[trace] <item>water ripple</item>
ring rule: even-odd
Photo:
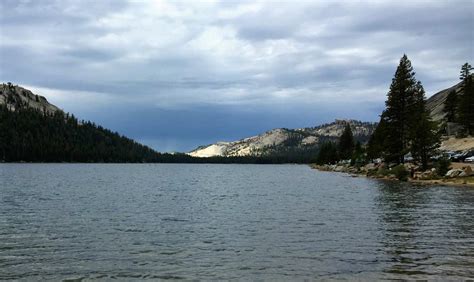
[[[390,183],[361,178],[349,178],[339,174],[319,173],[305,166],[285,165],[82,165],[0,164],[0,279],[80,281],[84,280],[137,279],[269,280],[358,279],[362,280],[397,279],[466,279],[474,277],[474,189],[443,187],[420,188],[406,183]]]

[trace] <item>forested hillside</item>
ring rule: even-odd
[[[151,149],[123,136],[89,122],[81,123],[74,117],[59,111],[53,113],[43,112],[33,108],[21,107],[13,111],[8,109],[6,105],[0,105],[0,160],[8,161],[55,162],[146,162],[157,161],[160,155]]]
[[[49,103],[44,97],[37,95],[22,87],[9,83],[0,85],[0,162],[115,162],[119,163],[126,162],[191,163],[309,163],[314,157],[315,151],[289,151],[267,157],[253,157],[247,156],[227,157],[195,158],[186,154],[176,154],[160,153],[133,140],[88,121],[80,121],[73,115],[65,113],[57,107]]]

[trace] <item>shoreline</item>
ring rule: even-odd
[[[325,165],[309,164],[310,168],[320,171],[327,172],[333,172],[342,173],[348,175],[352,177],[364,177],[372,179],[387,181],[407,182],[413,184],[424,186],[446,186],[455,187],[474,188],[474,176],[449,178],[429,179],[424,180],[420,179],[414,179],[410,177],[405,181],[403,181],[391,176],[384,176],[370,175],[366,172],[361,170],[357,171],[355,167],[351,167],[335,166],[338,168],[344,168],[342,169],[331,169],[329,165]]]

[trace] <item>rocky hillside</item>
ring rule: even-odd
[[[426,103],[427,108],[430,112],[432,119],[436,121],[441,121],[444,117],[445,116],[444,109],[444,105],[446,101],[446,99],[449,93],[453,90],[455,90],[458,94],[461,90],[462,82],[459,83],[451,87],[438,92],[429,98],[427,100],[427,105]]]
[[[49,103],[45,97],[37,95],[26,89],[16,85],[13,85],[10,83],[5,84],[3,82],[0,86],[0,105],[6,104],[9,109],[14,111],[16,109],[23,107],[33,108],[42,111],[42,112],[53,113],[57,111],[61,111],[59,108]]]
[[[259,135],[231,142],[220,142],[205,146],[201,146],[190,152],[189,155],[197,157],[228,156],[263,156],[289,149],[297,150],[299,149],[303,150],[316,147],[322,142],[329,140],[335,141],[341,134],[346,124],[349,123],[352,129],[355,138],[365,143],[375,128],[376,123],[363,122],[352,120],[337,120],[331,123],[309,128],[292,129],[280,128],[271,130]]]
[[[341,134],[346,123],[349,122],[356,139],[362,142],[366,142],[375,128],[375,123],[362,122],[353,120],[336,120],[335,122],[311,128],[291,129],[280,128],[271,130],[259,135],[231,142],[218,142],[214,144],[199,147],[187,154],[197,157],[228,156],[259,156],[266,155],[286,149],[290,148],[295,149],[302,149],[316,147],[326,140],[336,141]],[[444,104],[449,93],[453,90],[459,93],[462,83],[459,83],[449,88],[441,91],[427,99],[427,107],[434,121],[441,121],[444,117]],[[452,148],[448,146],[445,148]]]
[[[463,138],[456,138],[455,136],[456,130],[460,128],[460,126],[456,124],[451,124],[447,126],[447,130],[446,134],[449,135],[443,137],[440,149],[443,151],[456,151],[461,152],[467,151],[474,150],[474,137],[470,136]],[[459,95],[461,91],[462,83],[461,82],[451,87],[440,91],[427,99],[427,108],[430,112],[432,119],[441,123],[441,125],[445,116],[444,107],[447,97],[450,92],[454,90]]]

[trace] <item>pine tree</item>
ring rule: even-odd
[[[410,151],[415,160],[419,161],[422,165],[423,170],[427,168],[428,162],[435,153],[436,150],[439,146],[439,137],[437,133],[438,129],[437,124],[431,120],[430,114],[426,109],[426,99],[424,90],[419,80],[416,85],[415,98],[415,102],[411,107],[411,112],[410,143]]]
[[[357,141],[354,148],[351,159],[351,165],[358,165],[358,166],[362,164],[366,161],[365,155],[365,151],[360,141]]]
[[[412,121],[411,111],[416,99],[415,94],[417,82],[411,63],[407,56],[403,54],[387,95],[386,108],[381,117],[385,124],[386,128],[386,136],[384,136],[383,149],[386,161],[393,161],[397,163],[403,163],[405,154],[409,153],[409,142],[410,132],[409,128]]]
[[[459,118],[459,122],[464,128],[465,132],[469,135],[474,135],[474,85],[473,78],[470,72],[473,69],[471,65],[466,63],[461,68],[461,72],[460,78],[463,82],[462,88],[460,94],[458,108]]]
[[[445,118],[446,122],[456,122],[457,104],[457,95],[455,90],[452,90],[447,96],[446,101],[444,106]]]
[[[368,155],[372,159],[376,153],[381,152],[385,160],[389,162],[404,163],[404,155],[410,152],[420,161],[425,165],[432,154],[438,140],[435,134],[436,125],[431,121],[428,113],[425,107],[426,102],[424,89],[420,81],[417,81],[410,61],[405,54],[401,59],[387,95],[386,107],[381,116],[381,120],[374,134],[369,143]]]
[[[330,142],[324,142],[320,147],[318,155],[316,159],[316,163],[321,164],[333,164],[337,162],[339,160],[337,152],[337,147],[335,143],[328,141]]]
[[[384,145],[383,147],[384,138],[386,135],[386,129],[385,120],[381,119],[373,133],[370,137],[367,146],[367,159],[369,160],[373,160],[382,156]]]
[[[342,134],[339,141],[339,155],[343,160],[351,158],[354,147],[354,139],[350,124],[346,124],[346,125]]]
[[[437,134],[437,127],[435,122],[431,121],[429,115],[426,111],[414,128],[414,131],[416,131],[411,141],[411,152],[414,159],[420,162],[423,169],[426,169],[429,161],[434,154],[439,146],[439,137]]]

